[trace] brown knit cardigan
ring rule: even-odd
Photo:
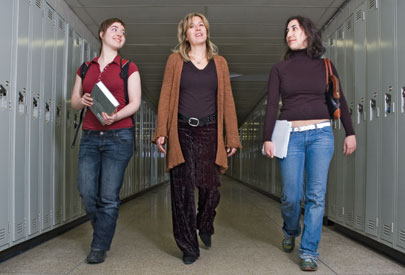
[[[178,136],[178,108],[180,88],[180,82],[183,65],[183,61],[181,57],[178,53],[174,53],[169,56],[166,66],[159,101],[156,130],[151,141],[155,143],[158,138],[163,136],[167,138],[167,148],[166,169],[167,171],[185,161],[181,149]],[[217,118],[218,136],[216,160],[215,162],[219,167],[219,172],[224,173],[228,167],[226,147],[235,148],[241,148],[237,124],[237,120],[234,101],[232,94],[228,66],[226,60],[221,56],[216,55],[214,58],[217,74],[218,81],[217,104]]]

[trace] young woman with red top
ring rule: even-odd
[[[334,139],[327,105],[325,97],[326,79],[325,65],[321,57],[325,51],[319,31],[310,19],[299,16],[293,16],[286,21],[285,40],[288,47],[283,61],[279,62],[272,68],[269,79],[267,109],[264,136],[264,152],[269,157],[274,158],[274,147],[271,139],[277,115],[280,95],[282,102],[279,119],[292,122],[292,128],[289,141],[287,157],[278,160],[281,174],[283,187],[281,199],[281,210],[284,223],[283,228],[284,236],[282,247],[285,252],[290,252],[294,249],[295,239],[301,232],[300,222],[301,202],[303,197],[304,179],[305,174],[305,202],[304,223],[299,253],[301,260],[301,269],[305,271],[312,271],[317,269],[318,249],[321,233],[328,171],[334,148]],[[340,99],[341,103],[341,120],[346,132],[343,151],[346,156],[352,154],[356,147],[356,141],[348,107],[343,92]],[[333,66],[333,72],[337,77],[337,72]]]
[[[218,188],[220,184],[219,177],[219,172],[224,172],[227,168],[227,156],[233,155],[240,146],[235,108],[231,88],[228,67],[224,58],[218,55],[215,45],[210,41],[208,21],[204,15],[197,13],[190,13],[178,24],[178,35],[179,45],[167,62],[160,96],[156,129],[153,139],[161,152],[167,153],[163,145],[168,141],[167,156],[167,169],[170,173],[173,227],[174,235],[177,244],[183,253],[183,263],[192,264],[200,255],[197,230],[202,241],[206,247],[211,247],[211,236],[214,232],[214,224],[215,211],[220,199]],[[197,186],[199,192],[198,213],[196,216],[194,191]]]
[[[87,108],[83,122],[83,132],[80,145],[78,171],[78,187],[86,210],[94,230],[90,253],[87,258],[87,263],[100,263],[105,260],[106,252],[110,247],[115,230],[120,201],[119,195],[126,167],[133,153],[133,122],[131,117],[139,108],[141,101],[141,91],[140,76],[136,65],[128,60],[123,59],[118,55],[118,51],[125,44],[125,25],[119,18],[110,18],[101,23],[98,34],[101,44],[100,55],[87,63],[88,69],[84,79],[80,78],[80,67],[78,71],[72,93],[71,104],[73,108],[79,110],[93,105],[93,100],[91,96],[91,92],[95,84],[101,80],[119,102],[117,110],[111,114],[102,113],[104,127],[99,121],[95,115]],[[120,76],[121,68],[129,61],[127,90],[128,103],[124,91],[124,80]]]

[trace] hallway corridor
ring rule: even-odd
[[[182,254],[177,247],[172,236],[169,185],[166,184],[122,205],[115,237],[105,262],[97,265],[90,265],[85,263],[91,239],[91,227],[89,221],[68,232],[38,246],[22,254],[0,264],[0,274],[206,274],[300,274],[298,255],[297,249],[291,254],[284,253],[281,249],[282,232],[281,228],[282,222],[279,203],[223,175],[222,179],[221,200],[218,208],[212,247],[208,251],[200,242],[201,256],[195,263],[189,266],[184,265],[181,259]],[[324,226],[319,250],[320,254],[319,270],[312,274],[405,274],[405,268],[386,257]]]

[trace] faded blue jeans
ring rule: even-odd
[[[317,251],[321,235],[324,210],[326,188],[329,165],[334,151],[334,139],[332,129],[329,125],[328,127],[300,132],[291,132],[289,141],[287,157],[283,159],[278,159],[282,180],[283,189],[281,200],[281,210],[284,223],[283,230],[285,236],[295,237],[300,235],[301,231],[300,223],[301,201],[303,197],[304,185],[304,173],[305,175],[305,195],[304,220],[301,244],[299,251],[300,258],[314,258],[316,261],[319,255]]]
[[[126,167],[133,153],[133,128],[124,128],[122,129],[103,131],[96,131],[84,130],[82,135],[79,154],[78,181],[78,187],[88,216],[94,228],[93,239],[91,246],[92,250],[109,250],[114,235],[120,202],[119,194],[122,185]]]

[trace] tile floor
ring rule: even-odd
[[[122,205],[115,237],[105,262],[97,265],[85,264],[85,258],[88,252],[92,233],[89,222],[77,227],[70,231],[0,264],[0,274],[205,274],[306,274],[300,271],[297,250],[290,254],[283,253],[280,246],[282,237],[281,227],[282,223],[279,203],[225,176],[222,177],[221,198],[215,223],[216,232],[212,239],[214,245],[208,251],[201,243],[201,256],[194,264],[185,266],[182,262],[181,253],[172,238],[169,185],[165,185],[127,203]],[[324,226],[319,250],[320,259],[318,272],[309,274],[405,274],[405,267],[374,251]]]

